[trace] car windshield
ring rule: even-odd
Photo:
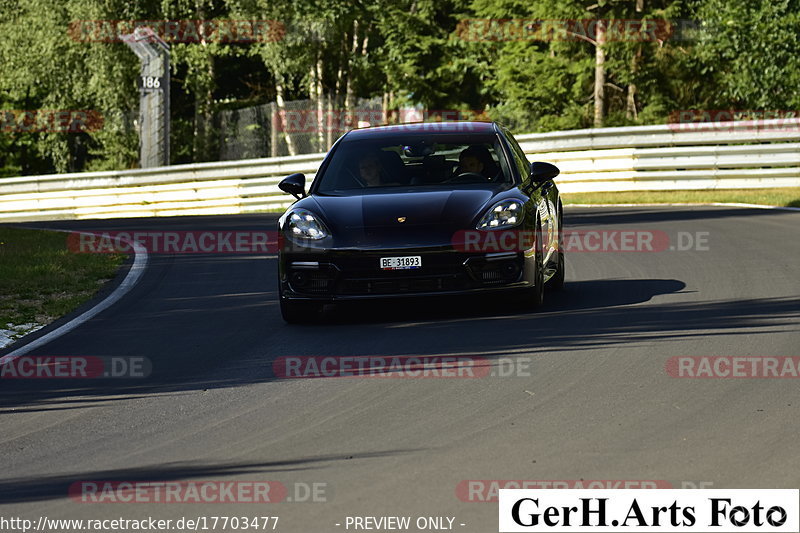
[[[334,151],[330,162],[319,181],[316,192],[323,194],[356,194],[377,188],[383,189],[404,188],[411,186],[434,187],[459,187],[464,185],[508,183],[512,181],[511,175],[497,137],[493,135],[467,137],[430,137],[402,136],[372,140],[343,140]]]

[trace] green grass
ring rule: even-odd
[[[572,204],[627,204],[650,203],[745,203],[774,206],[791,207],[800,207],[800,187],[792,188],[712,190],[684,191],[652,191],[562,194],[562,199],[565,205]]]
[[[5,329],[9,323],[16,325],[30,323],[46,324],[71,311],[92,297],[103,284],[113,278],[125,256],[121,254],[81,254],[70,252],[67,247],[67,233],[0,227],[0,329]]]

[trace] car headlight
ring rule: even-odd
[[[288,212],[283,221],[283,229],[291,235],[296,237],[314,240],[319,240],[327,237],[330,233],[322,222],[317,216],[306,210],[302,209],[296,209]]]
[[[522,221],[524,214],[523,204],[520,200],[512,199],[507,199],[499,202],[492,206],[481,219],[476,228],[480,230],[489,230],[510,228],[519,225]]]

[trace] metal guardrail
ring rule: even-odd
[[[575,192],[780,187],[800,186],[800,119],[752,122],[680,124],[637,127],[593,129],[521,135],[517,138],[530,160],[548,161],[558,165],[562,172],[556,181],[563,192]],[[294,200],[277,189],[277,183],[288,174],[302,172],[312,179],[325,154],[308,155],[196,164],[133,170],[33,176],[0,179],[0,222],[12,222],[46,220],[249,213],[288,206]]]
[[[771,120],[705,123],[681,123],[651,126],[576,130],[517,136],[528,158],[552,162],[562,170],[557,180],[561,192],[577,192],[759,188],[800,186],[800,119],[775,119]]]
[[[278,189],[277,184],[285,176],[294,172],[303,172],[313,177],[325,154],[310,154],[299,156],[196,164],[120,171],[65,174],[0,179],[0,222],[70,219],[139,217],[214,214],[232,214],[254,212],[287,206],[294,200]]]

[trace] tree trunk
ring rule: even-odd
[[[326,151],[333,143],[333,131],[336,126],[338,121],[337,118],[339,114],[336,111],[335,95],[329,92],[327,99],[326,98],[327,105],[325,125]]]
[[[347,130],[348,116],[348,111],[346,107],[346,93],[348,89],[349,81],[349,72],[350,64],[349,51],[347,45],[347,35],[345,35],[345,39],[342,43],[340,49],[340,56],[336,79],[336,82],[331,104],[333,108],[335,124],[338,134],[343,126]]]
[[[626,108],[626,118],[629,120],[634,120],[638,118],[638,114],[636,106],[636,101],[637,87],[635,82],[631,82],[628,86]],[[637,47],[637,51],[631,61],[631,74],[634,79],[638,69],[638,65],[641,59],[642,53],[642,46],[640,43]],[[635,9],[640,19],[644,6],[644,0],[637,0]]]
[[[276,103],[269,103],[268,108],[270,112],[271,121],[270,126],[270,157],[278,157],[278,131],[281,123]]]
[[[327,147],[325,144],[324,129],[327,123],[325,119],[325,105],[322,86],[322,59],[320,54],[317,59],[315,66],[315,73],[314,80],[316,103],[318,129],[317,133],[318,151],[327,151]]]
[[[626,107],[626,118],[630,120],[634,120],[638,118],[638,113],[636,105],[636,101],[637,87],[634,81],[628,85]],[[638,69],[638,65],[641,58],[642,52],[641,46],[639,46],[636,53],[632,59],[631,64],[631,73],[634,77]]]
[[[203,119],[204,125],[203,152],[204,160],[213,160],[217,158],[211,156],[212,142],[212,134],[214,130],[213,125],[212,105],[213,101],[213,88],[215,77],[215,71],[214,58],[210,56],[207,59],[207,73],[209,84],[206,88],[205,98],[203,104]]]
[[[278,122],[282,125],[283,133],[287,146],[288,151],[290,156],[297,155],[296,147],[293,139],[291,135],[287,130],[286,125],[286,113],[284,95],[284,87],[281,80],[276,80],[275,88],[276,90],[276,103],[278,111]]]
[[[357,52],[358,42],[358,20],[353,21],[353,32],[350,47],[347,51],[347,76],[345,88],[344,108],[346,120],[346,127],[350,129],[358,127],[358,118],[356,114],[354,101],[353,72],[353,60]]]
[[[599,19],[597,24],[596,39],[596,58],[594,88],[594,128],[602,128],[604,119],[605,89],[606,74],[605,71],[605,52],[604,48],[606,36],[605,20]]]
[[[385,124],[396,124],[399,122],[398,118],[398,114],[394,108],[395,104],[394,92],[390,90],[390,91],[384,93],[382,106],[383,108],[383,116]]]
[[[205,26],[201,25],[199,29],[200,37],[199,43],[203,51],[202,56],[206,63],[205,67],[207,79],[204,84],[201,78],[195,85],[195,95],[193,141],[193,162],[207,160],[210,152],[211,113],[213,98],[213,89],[215,77],[214,59],[208,51],[209,43],[207,39]],[[205,18],[205,9],[202,1],[197,1],[195,7],[200,19]]]

